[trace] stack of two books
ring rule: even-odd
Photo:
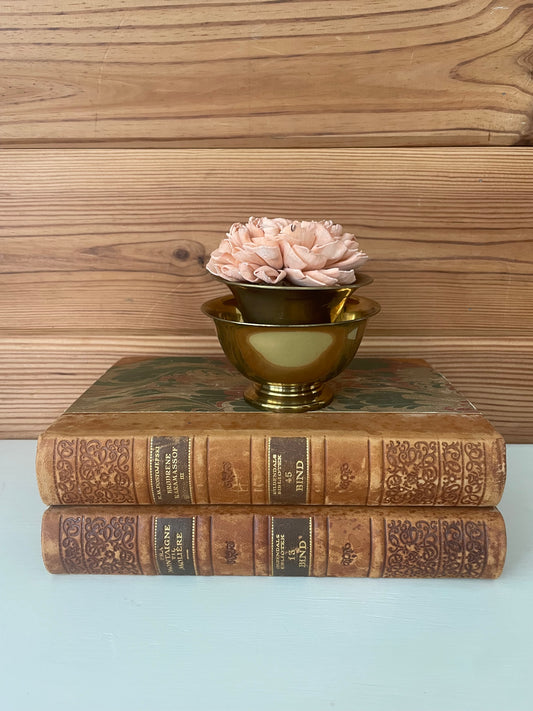
[[[321,411],[302,414],[268,413],[254,410],[242,399],[243,379],[223,358],[124,358],[100,378],[38,440],[37,475],[41,496],[49,507],[42,517],[42,551],[49,572],[115,574],[495,578],[501,573],[506,552],[505,523],[496,507],[505,484],[505,444],[489,422],[440,375],[420,360],[358,358],[335,382],[336,396],[332,404]]]

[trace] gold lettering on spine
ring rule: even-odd
[[[168,573],[172,573],[171,549],[170,532],[170,526],[166,524],[163,528],[163,537],[162,554],[162,558]]]
[[[267,438],[266,446],[267,452],[267,468],[268,490],[269,502],[272,498],[272,492],[278,489],[278,485],[277,480],[278,474],[272,461],[271,444],[271,439]],[[273,476],[277,477],[275,485],[273,481]]]
[[[271,539],[272,559],[271,563],[272,573],[273,575],[274,570],[280,571],[284,570],[284,554],[285,538],[284,534],[275,534],[274,518],[272,516],[271,523]]]
[[[162,499],[160,468],[160,450],[159,446],[154,447],[154,439],[152,436],[149,440],[150,443],[149,448],[149,465],[150,491],[153,503],[156,503]]]
[[[166,495],[174,493],[173,480],[173,460],[172,456],[174,451],[173,449],[171,454],[171,452],[165,452],[164,463],[165,487]]]
[[[156,568],[161,575],[197,575],[196,546],[196,516],[190,517],[176,517],[162,518],[154,517],[153,536],[154,556]]]
[[[302,460],[297,460],[295,467],[296,477],[295,488],[297,492],[302,492],[305,490],[304,487],[305,475],[304,468],[304,464]]]
[[[150,438],[149,455],[149,475],[152,501],[156,504],[172,504],[192,503],[191,469],[192,461],[192,438],[188,436],[175,437],[155,436]]]
[[[274,576],[308,576],[312,574],[313,547],[313,518],[288,518],[272,516],[270,520],[270,574]]]
[[[308,503],[309,495],[310,447],[309,437],[276,437],[267,437],[266,450],[268,494],[269,503],[289,504]]]

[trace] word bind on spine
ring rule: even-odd
[[[126,505],[239,504],[419,506],[494,506],[500,501],[505,481],[505,441],[485,418],[441,376],[420,359],[357,359],[335,381],[337,393],[332,405],[320,411],[300,414],[257,412],[241,398],[245,380],[221,357],[123,359],[109,370],[39,437],[37,456],[37,477],[42,499],[48,505]]]
[[[497,578],[502,571],[506,549],[505,527],[502,516],[495,507],[434,507],[243,506],[141,506],[49,507],[42,517],[42,548],[45,565],[51,573],[85,574],[180,575],[237,575],[441,578]]]

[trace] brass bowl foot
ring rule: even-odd
[[[244,399],[250,404],[259,409],[282,412],[302,412],[320,409],[329,404],[333,398],[333,390],[328,384],[316,383],[311,384],[293,385],[270,383],[259,384],[255,383],[248,387],[244,393]]]

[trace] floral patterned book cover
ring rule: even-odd
[[[124,358],[105,373],[68,409],[67,413],[185,412],[258,412],[243,400],[242,393],[249,383],[223,356],[186,356],[170,357]],[[447,413],[478,414],[476,408],[451,385],[449,381],[421,359],[372,358],[357,357],[345,371],[331,382],[335,390],[335,397],[332,403],[320,412],[364,412]]]

